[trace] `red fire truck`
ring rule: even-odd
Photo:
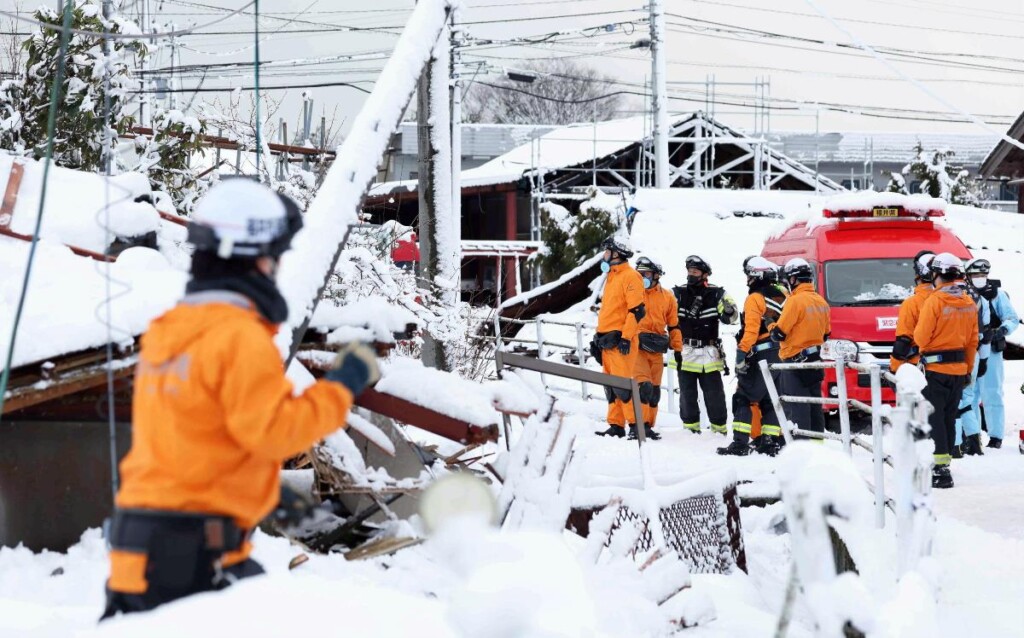
[[[970,252],[955,234],[937,219],[945,216],[944,202],[931,198],[880,193],[841,196],[828,201],[820,215],[796,222],[766,242],[761,255],[781,266],[794,257],[805,258],[815,270],[817,290],[831,306],[832,339],[845,339],[857,343],[862,361],[871,356],[887,367],[894,339],[899,305],[914,289],[912,261],[918,251],[949,252],[966,261],[971,258]],[[870,387],[868,375],[847,370],[848,397],[870,403]],[[823,396],[838,396],[835,371],[827,370],[822,389]],[[883,387],[883,401],[894,402],[893,390]]]

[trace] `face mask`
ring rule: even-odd
[[[602,273],[606,273],[610,272],[611,266],[609,261],[602,260],[600,264],[600,268],[602,272]]]
[[[650,289],[653,284],[652,280],[648,278],[644,277],[643,280],[643,285],[645,289]]]
[[[971,282],[974,288],[978,290],[985,288],[988,282],[987,278],[981,277],[977,278],[972,278]]]
[[[696,286],[702,282],[702,276],[687,275],[687,285],[692,286]]]

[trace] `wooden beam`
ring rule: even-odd
[[[496,424],[480,427],[440,413],[431,409],[392,395],[383,393],[371,388],[364,391],[356,400],[357,405],[400,422],[420,428],[465,445],[494,441],[498,440],[498,428]]]
[[[15,209],[17,198],[24,172],[24,165],[15,159],[12,164],[5,192],[0,210],[0,228],[9,229]]]
[[[58,379],[40,389],[34,384],[13,389],[9,392],[3,406],[4,414],[43,403],[72,394],[103,385],[107,380],[107,363],[97,365],[78,372],[70,373],[65,377]],[[114,369],[113,374],[115,380],[126,378],[134,373],[134,357],[131,363]]]

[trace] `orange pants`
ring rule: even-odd
[[[634,376],[638,383],[644,423],[653,427],[656,420],[661,391],[660,387],[663,375],[664,363],[664,355],[640,350],[638,354],[634,371]]]
[[[750,438],[753,439],[761,435],[762,421],[762,417],[760,408],[758,404],[751,404],[751,409],[752,413]]]
[[[602,351],[603,371],[608,374],[632,379],[639,349],[638,340],[635,336],[631,341],[630,353],[624,356],[616,347]],[[630,391],[605,388],[606,397],[608,401],[607,421],[611,426],[624,427],[626,423],[633,423],[635,420]]]

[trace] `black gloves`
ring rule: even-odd
[[[987,358],[981,358],[979,364],[977,378],[983,377],[987,371]]]
[[[779,329],[776,324],[771,330],[769,334],[770,339],[774,342],[781,342],[785,340],[786,334]]]
[[[677,370],[681,370],[682,364],[682,354],[678,350],[673,353],[674,360],[677,366]]]
[[[628,355],[630,352],[631,345],[629,340],[624,339],[620,339],[619,343],[617,347],[619,351],[622,355]]]
[[[375,352],[365,344],[352,342],[341,349],[334,363],[334,367],[325,374],[326,379],[339,383],[351,391],[354,396],[358,396],[365,388],[374,384],[380,379],[380,373]]]

